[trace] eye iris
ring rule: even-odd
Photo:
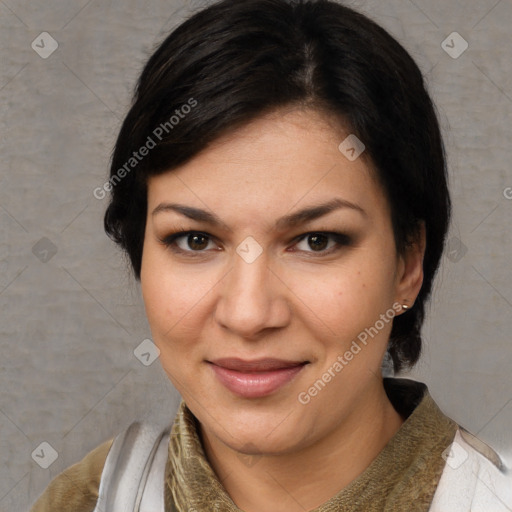
[[[207,238],[206,236],[198,234],[192,234],[188,236],[188,244],[190,248],[195,249],[202,249],[206,247],[208,243]],[[197,241],[199,240],[203,239],[203,243]]]
[[[327,245],[327,237],[323,235],[310,235],[308,238],[311,248],[318,250],[324,249]]]

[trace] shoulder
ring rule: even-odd
[[[432,504],[431,512],[443,512],[448,509],[454,512],[469,512],[475,510],[510,511],[512,506],[512,472],[503,462],[498,454],[488,445],[465,429],[459,426],[452,443],[443,453],[446,463],[437,488]]]
[[[29,512],[55,512],[73,510],[84,512],[92,512],[95,508],[98,497],[100,480],[107,456],[114,440],[112,437],[91,451],[80,461],[66,469],[54,478],[32,507]]]
[[[171,425],[163,426],[155,423],[144,421],[135,421],[128,428],[116,436],[107,457],[102,474],[97,503],[98,510],[142,510],[150,509],[165,510],[165,473],[168,460],[168,450]]]
[[[501,470],[505,469],[504,465],[500,457],[495,450],[485,443],[476,436],[464,428],[459,425],[459,432],[461,437],[465,444],[469,449],[477,452],[483,457],[493,464],[497,469]]]

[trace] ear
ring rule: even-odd
[[[413,240],[407,245],[404,254],[398,256],[398,269],[396,279],[396,289],[395,300],[400,304],[404,304],[411,308],[415,301],[423,283],[423,262],[426,244],[426,231],[424,221],[420,221],[417,233]]]

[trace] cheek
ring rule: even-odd
[[[357,258],[324,272],[306,275],[297,273],[289,276],[294,284],[290,287],[299,300],[295,301],[296,305],[302,312],[303,318],[310,318],[310,328],[317,332],[317,337],[327,343],[351,340],[366,328],[374,324],[376,320],[390,308],[394,299],[393,286],[393,266],[388,261],[370,256],[366,259],[360,253]]]
[[[155,342],[161,350],[171,345],[175,349],[192,343],[195,335],[204,323],[204,318],[208,304],[209,295],[217,280],[212,278],[211,273],[206,270],[192,269],[171,261],[170,256],[160,248],[148,247],[143,256],[141,274],[141,288],[147,316]]]
[[[186,291],[188,287],[181,281],[173,268],[161,253],[165,252],[146,244],[143,254],[141,272],[141,289],[147,317],[156,342],[158,342],[160,337],[169,333],[180,318],[184,317],[187,310],[188,295]]]
[[[192,299],[189,292],[191,283],[186,283],[182,276],[172,271],[167,267],[157,264],[153,258],[148,257],[143,264],[144,270],[141,274],[141,288],[147,317],[151,331],[153,341],[160,351],[160,364],[176,388],[182,392],[182,382],[187,381],[187,362],[191,357],[191,352],[194,346],[193,340],[197,337],[194,331],[198,327],[194,320],[194,314],[197,314],[197,309],[193,307]]]

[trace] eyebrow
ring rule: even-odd
[[[275,229],[281,229],[290,228],[316,219],[338,209],[347,208],[354,210],[367,217],[367,213],[361,206],[346,200],[339,198],[335,198],[327,202],[305,208],[296,212],[283,216],[275,222]],[[205,210],[180,204],[172,203],[161,203],[152,212],[153,216],[163,212],[173,211],[179,213],[188,218],[200,222],[204,222],[213,226],[218,227],[224,224],[218,216]]]

